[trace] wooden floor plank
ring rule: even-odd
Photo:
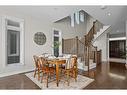
[[[97,69],[92,70],[88,73],[89,72],[79,71],[79,74],[81,74],[95,79],[95,81],[91,83],[91,84],[84,88],[85,89],[127,89],[127,70],[125,68],[124,64],[120,63],[113,63],[107,64],[109,63],[104,63],[100,65],[97,68]],[[9,76],[1,78],[0,79],[0,89],[41,89],[28,78],[23,74],[18,74],[16,75]]]

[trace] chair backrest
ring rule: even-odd
[[[73,67],[76,66],[77,66],[77,56],[73,55],[75,56],[72,56],[72,58],[71,63]]]
[[[32,57],[34,58],[34,62],[37,69],[39,66],[39,62],[38,64],[39,57],[35,55]]]
[[[67,58],[65,66],[65,69],[71,69],[75,67],[76,65],[77,67],[77,56],[73,56],[73,55],[69,58]]]
[[[48,58],[48,57],[52,55],[49,53],[44,53],[43,52],[42,57]]]
[[[42,67],[46,66],[47,62],[47,59],[44,57],[40,57],[39,59],[39,63],[40,63]]]

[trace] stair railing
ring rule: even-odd
[[[93,25],[89,32],[84,36],[85,38],[85,54],[86,58],[85,56],[85,62],[88,67],[88,73],[90,69],[90,64],[91,54],[93,54],[93,53],[90,52],[94,52],[94,56],[93,60],[94,59],[93,61],[96,63],[97,63],[97,47],[93,46],[92,41],[94,39],[94,35],[100,30],[101,27],[102,29],[102,25],[99,21],[95,20],[97,21],[93,22]]]
[[[93,21],[93,25],[89,32],[83,37],[84,41],[82,42],[78,37],[77,35],[75,38],[67,39],[63,39],[63,53],[66,53],[75,54],[79,57],[82,57],[82,60],[85,61],[85,65],[88,66],[88,71],[89,73],[90,65],[90,59],[93,59],[93,62],[97,63],[97,47],[93,46],[92,41],[94,38],[94,36],[102,26],[101,25],[99,21],[98,23],[97,19],[94,23]]]

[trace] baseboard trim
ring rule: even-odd
[[[0,74],[0,78],[3,77],[9,76],[22,73],[29,72],[35,70],[32,68],[28,69],[19,71],[17,71],[6,73],[2,73]]]

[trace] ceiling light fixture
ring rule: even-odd
[[[108,16],[111,16],[111,13],[108,13]]]

